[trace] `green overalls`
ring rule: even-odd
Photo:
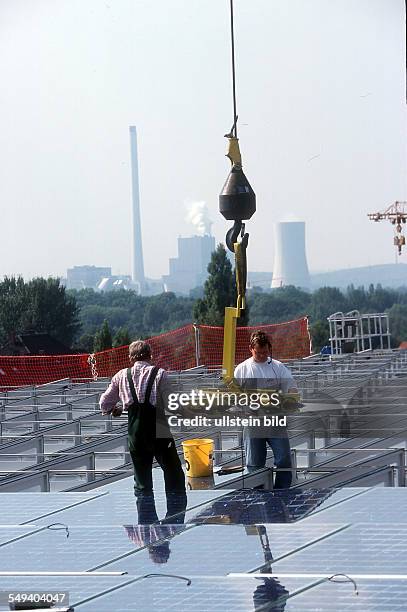
[[[153,367],[149,376],[144,402],[139,403],[133,381],[131,367],[127,371],[127,376],[133,401],[132,405],[128,407],[128,445],[134,468],[134,490],[136,497],[140,523],[145,522],[150,523],[158,521],[154,504],[152,470],[154,457],[164,472],[165,488],[167,500],[167,517],[185,510],[186,504],[185,477],[177,451],[162,406],[155,406],[150,402],[151,390],[158,372],[158,367]]]

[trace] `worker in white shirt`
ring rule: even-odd
[[[243,388],[272,389],[286,393],[297,393],[298,391],[290,371],[285,365],[271,357],[271,344],[270,340],[265,332],[258,330],[251,334],[249,347],[252,356],[238,365],[235,369],[234,376],[238,384]],[[274,485],[275,489],[289,488],[292,481],[292,466],[290,445],[286,429],[271,427],[265,431],[254,427],[246,427],[243,434],[246,459],[246,466],[250,472],[265,467],[267,452],[267,444],[271,447],[277,472]]]

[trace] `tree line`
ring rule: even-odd
[[[58,279],[37,278],[27,282],[20,278],[5,278],[0,284],[0,347],[6,344],[13,334],[25,332],[46,332],[78,352],[91,352],[128,344],[133,338],[144,338],[171,330],[193,322],[212,325],[223,325],[224,307],[236,304],[236,287],[233,271],[223,246],[219,245],[213,254],[208,269],[208,278],[202,290],[193,292],[194,297],[178,297],[173,293],[169,292],[149,297],[141,296],[132,291],[96,292],[90,289],[66,291]],[[356,309],[363,313],[388,312],[394,347],[407,337],[407,288],[396,290],[371,285],[366,289],[351,285],[344,291],[331,287],[325,287],[309,292],[290,286],[279,288],[266,293],[256,286],[246,292],[248,307],[238,325],[252,325],[282,322],[309,315],[314,350],[319,350],[329,340],[329,327],[326,318],[331,314],[339,311],[346,312]]]

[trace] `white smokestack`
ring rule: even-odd
[[[187,211],[186,221],[192,224],[195,228],[196,234],[201,236],[210,234],[211,232],[212,221],[210,220],[208,207],[204,201],[200,201],[187,204],[188,213]]]
[[[300,221],[287,221],[275,224],[274,229],[275,246],[274,251],[274,262],[271,288],[275,288],[283,286],[292,285],[303,288],[310,288],[310,280],[305,249],[305,223]]]
[[[142,293],[145,286],[144,266],[143,257],[141,229],[140,206],[139,187],[138,164],[137,137],[136,126],[130,126],[131,163],[132,177],[132,191],[133,213],[133,254],[132,277],[133,281],[139,283],[140,287],[140,293]]]

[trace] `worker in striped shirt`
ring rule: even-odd
[[[115,417],[120,416],[123,410],[128,412],[128,445],[134,468],[134,491],[137,499],[138,523],[153,523],[158,521],[154,502],[152,469],[154,458],[158,462],[164,473],[167,508],[166,522],[172,515],[178,515],[174,522],[182,521],[186,506],[185,476],[165,415],[168,393],[168,378],[166,372],[152,364],[152,354],[150,345],[142,340],[137,340],[129,345],[129,356],[131,367],[122,369],[114,375],[108,388],[100,397],[100,407],[103,414],[111,414]],[[120,400],[123,407],[116,406]]]

